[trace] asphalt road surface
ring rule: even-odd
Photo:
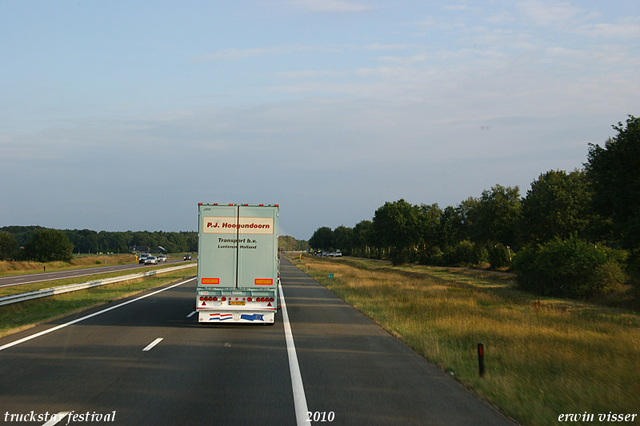
[[[510,421],[288,262],[281,263],[281,278],[285,301],[273,327],[259,325],[205,325],[197,323],[197,315],[190,316],[195,298],[195,281],[191,279],[46,324],[0,339],[0,424],[52,425],[51,415],[68,413],[58,424],[179,425],[296,425],[296,407],[304,406],[319,421],[301,422],[310,425],[514,425]],[[284,310],[288,313],[295,351],[286,348]],[[296,384],[297,370],[289,363],[292,352],[298,361],[302,390]]]
[[[0,287],[6,287],[48,281],[102,274],[133,269],[149,268],[151,266],[147,266],[140,264],[128,264],[124,265],[104,266],[62,271],[48,272],[0,277]],[[167,260],[166,264],[176,263],[184,263],[182,259]],[[160,265],[165,264],[163,261]]]

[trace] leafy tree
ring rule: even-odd
[[[487,260],[487,251],[483,247],[468,240],[462,240],[443,254],[446,264],[458,266],[466,266],[464,267],[480,265]]]
[[[0,260],[9,260],[14,258],[16,254],[18,248],[18,244],[16,240],[12,234],[3,230],[0,234]]]
[[[131,243],[132,246],[147,246],[151,248],[157,246],[156,241],[152,233],[145,231],[139,231],[133,233],[133,237]]]
[[[444,239],[442,227],[440,223],[442,219],[443,212],[437,204],[428,205],[422,204],[418,209],[419,246],[418,247],[418,260],[422,263],[434,263],[441,254],[440,248]]]
[[[39,228],[34,233],[30,241],[25,244],[24,249],[24,255],[29,260],[34,260],[40,262],[63,261],[69,262],[72,258],[72,253],[73,247],[64,231],[45,228]]]
[[[472,227],[472,236],[475,241],[484,245],[494,243],[501,243],[506,246],[511,246],[517,244],[517,225],[520,219],[521,205],[518,185],[513,187],[504,187],[500,185],[495,185],[490,191],[484,190],[479,200],[477,206],[472,210],[471,217],[473,222]]]
[[[99,243],[101,250],[116,253],[127,253],[129,249],[127,234],[123,232],[112,232],[102,231],[98,233]]]
[[[488,257],[491,268],[496,269],[510,266],[512,259],[510,248],[506,247],[500,243],[490,246],[487,251],[488,253]]]
[[[333,230],[333,245],[336,249],[340,249],[341,252],[346,255],[351,255],[353,243],[353,229],[342,225]]]
[[[303,240],[298,240],[291,236],[285,236],[278,236],[278,246],[284,248],[285,251],[305,251],[309,246],[307,242]]]
[[[401,264],[406,262],[409,254],[409,250],[416,248],[419,238],[418,208],[410,204],[403,199],[391,203],[387,202],[381,207],[376,210],[373,220],[373,228],[374,238],[377,245],[382,248],[389,248],[391,261],[395,264]]]
[[[555,238],[566,239],[577,231],[580,236],[593,222],[590,207],[591,193],[585,172],[576,170],[568,174],[564,171],[552,171],[540,175],[538,179],[531,184],[531,188],[522,202],[522,221],[520,226],[523,242],[527,244],[540,244],[551,240]]]
[[[581,299],[605,294],[614,290],[627,280],[621,269],[626,257],[626,251],[615,251],[605,246],[591,244],[579,238],[575,234],[564,240],[557,238],[538,246],[526,248],[520,251],[514,259],[514,268],[518,273],[518,283],[522,289],[547,296]]]
[[[352,243],[354,251],[358,253],[359,255],[370,256],[371,241],[372,235],[371,237],[372,222],[368,220],[362,220],[355,226],[353,230]]]
[[[198,236],[197,232],[189,232],[187,233],[187,237],[188,251],[191,252],[197,252],[198,250]]]
[[[328,227],[321,227],[314,232],[313,236],[309,239],[309,243],[312,248],[322,250],[330,250],[333,246],[333,231]]]
[[[588,161],[585,165],[588,177],[593,189],[593,206],[596,212],[603,216],[611,219],[613,233],[626,249],[640,250],[640,119],[630,115],[626,122],[626,128],[622,122],[612,128],[618,131],[618,135],[607,140],[604,147],[597,145],[589,144]]]
[[[468,240],[471,238],[471,234],[473,222],[472,216],[479,203],[477,199],[470,197],[465,200],[455,207],[449,206],[443,210],[440,222],[443,249],[446,247],[452,247],[456,245],[461,241]]]
[[[87,229],[81,230],[66,230],[65,232],[69,240],[74,246],[75,250],[79,253],[97,253],[100,249],[98,242],[98,236],[97,232]]]
[[[166,248],[168,252],[175,253],[185,252],[188,251],[187,235],[183,233],[177,233],[174,232],[170,233],[166,233],[166,238],[167,240],[166,245],[162,246]]]
[[[13,235],[19,247],[24,246],[31,238],[33,234],[40,227],[36,226],[7,226],[0,229],[0,231],[8,232]]]

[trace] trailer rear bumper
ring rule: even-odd
[[[248,311],[225,311],[203,310],[199,310],[198,315],[198,321],[201,323],[234,323],[257,324],[273,324],[275,320],[275,312],[271,311],[250,312]]]

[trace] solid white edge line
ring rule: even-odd
[[[184,281],[139,297],[94,313],[60,325],[52,328],[4,345],[0,347],[0,351],[1,351],[52,332],[80,322],[93,317],[143,299],[154,295],[194,280],[196,278],[192,278]]]
[[[54,415],[53,415],[51,419],[46,422],[43,426],[53,426],[60,422],[61,420],[69,414],[69,412],[60,412]]]
[[[151,343],[145,347],[142,351],[149,351],[163,340],[163,338],[157,338]]]
[[[191,312],[188,316],[187,314],[187,318],[189,318],[198,312],[196,311]]]
[[[295,411],[296,417],[296,425],[301,426],[308,425],[307,418],[307,411],[308,413],[306,398],[302,378],[300,371],[293,337],[291,329],[283,291],[281,283],[278,285],[281,299],[281,308],[282,312],[285,337],[290,368],[290,373],[292,385]]]

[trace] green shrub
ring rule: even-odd
[[[488,248],[488,257],[491,268],[495,269],[500,268],[507,267],[511,266],[511,257],[509,249],[502,244],[499,243]]]
[[[608,260],[607,262],[597,267],[594,273],[593,282],[592,293],[603,295],[608,294],[620,289],[623,284],[627,281],[627,277],[618,262],[614,260]]]
[[[528,248],[520,251],[514,260],[513,267],[518,271],[518,284],[522,289],[546,296],[580,299],[606,294],[614,289],[624,282],[626,278],[621,266],[626,258],[624,252],[616,251],[604,246],[595,245],[584,241],[574,235],[566,240],[556,239],[534,248]]]
[[[30,240],[24,244],[24,251],[22,254],[25,260],[33,260],[39,262],[61,261],[70,262],[73,257],[73,247],[64,231],[53,229],[38,227],[34,232]]]
[[[409,255],[407,251],[408,250],[396,248],[395,247],[390,250],[389,258],[394,266],[402,265],[407,263],[409,259]]]
[[[417,252],[417,262],[421,264],[428,265],[437,265],[441,263],[443,254],[442,250],[438,246],[432,245],[421,248],[423,249]]]
[[[457,245],[444,254],[445,263],[454,266],[472,266],[481,264],[486,261],[488,256],[486,249],[468,240],[464,240],[459,242]]]

